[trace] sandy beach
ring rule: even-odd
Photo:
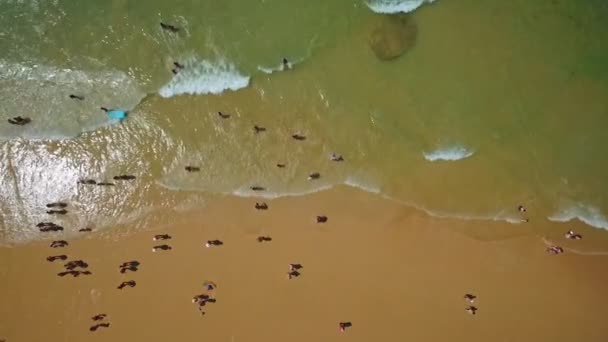
[[[175,224],[113,240],[109,234],[92,232],[80,239],[70,239],[68,247],[51,249],[48,241],[0,249],[0,301],[0,340],[8,341],[266,341],[270,340],[307,341],[538,341],[606,341],[608,330],[603,321],[608,314],[608,298],[605,287],[608,276],[608,236],[605,232],[574,225],[551,224],[543,220],[517,225],[508,223],[438,219],[384,198],[352,189],[340,188],[311,195],[267,201],[269,210],[254,210],[256,199],[227,197],[208,202],[205,208],[186,214]],[[47,262],[45,257],[59,254],[88,262],[91,276],[57,277],[65,261]],[[218,302],[206,304],[203,317],[191,297],[204,292],[203,282],[214,281],[218,287],[210,294]],[[92,315],[106,313],[110,327],[91,332]],[[134,259],[141,263],[137,272],[119,273],[119,264]],[[564,254],[547,255],[543,239],[564,246]],[[477,315],[467,314],[464,293],[474,293]],[[563,233],[574,226],[585,238],[574,242],[563,238]],[[302,263],[301,276],[287,280],[289,263]],[[219,238],[225,245],[205,249],[204,242]],[[127,280],[136,280],[136,287],[119,290],[115,287]],[[173,238],[164,242],[152,241],[154,234],[170,234]],[[151,246],[168,243],[172,250],[152,252]],[[273,238],[271,242],[257,243],[256,237],[264,234]],[[340,333],[338,322],[353,322],[351,327]],[[327,215],[328,222],[321,224],[316,222],[316,215]]]

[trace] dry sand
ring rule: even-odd
[[[608,233],[578,226],[585,239],[566,242],[562,233],[573,225],[553,224],[533,218],[529,224],[514,225],[506,223],[437,219],[380,197],[349,189],[337,189],[309,196],[268,201],[269,211],[253,210],[255,199],[222,198],[211,202],[205,209],[185,215],[177,225],[118,239],[92,233],[62,249],[50,249],[47,242],[0,249],[0,338],[8,341],[339,341],[608,341],[608,286]],[[47,263],[46,256],[65,253],[72,259],[82,259],[89,263],[92,276],[59,278],[63,262]],[[214,294],[218,303],[206,305],[207,314],[201,317],[191,297],[202,292],[205,279],[219,284]],[[170,233],[172,251],[151,252],[153,234]],[[111,326],[93,333],[88,330],[93,323],[90,316],[106,312]],[[567,247],[565,254],[554,256],[546,255],[543,237]],[[467,291],[477,295],[478,315],[467,315],[463,296]],[[139,272],[120,274],[118,265],[128,260],[140,260]],[[286,279],[289,263],[302,263],[301,277]],[[203,248],[205,240],[220,239],[226,244],[215,248]],[[115,289],[121,281],[136,280],[136,288]],[[339,321],[351,321],[354,325],[343,334],[338,330]],[[274,241],[258,244],[257,235],[270,235]],[[329,222],[316,224],[315,215],[328,215]],[[594,254],[581,256],[574,251]]]

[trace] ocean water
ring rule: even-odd
[[[2,121],[0,125],[0,241],[13,244],[39,238],[36,222],[53,220],[65,227],[68,235],[86,226],[102,229],[141,229],[203,204],[218,195],[257,196],[268,198],[303,195],[341,185],[352,186],[412,205],[440,217],[521,222],[517,206],[524,203],[535,220],[578,221],[608,230],[608,157],[604,150],[608,113],[608,3],[600,0],[458,0],[351,0],[321,1],[301,0],[149,1],[136,4],[125,0],[109,0],[90,2],[0,0],[0,84]],[[371,34],[396,18],[417,29],[406,53],[392,60],[379,60],[369,46]],[[136,174],[135,182],[117,182],[113,187],[76,185],[81,178],[109,181],[118,174]],[[70,201],[69,214],[56,219],[46,214],[46,202]],[[121,123],[108,121],[101,107],[129,110],[129,118]],[[22,127],[7,124],[7,118],[29,116],[33,123]],[[179,27],[179,33],[161,29],[160,21]],[[187,165],[200,167],[200,173],[184,172]],[[332,153],[344,156],[344,162],[330,161]],[[253,125],[264,126],[268,130],[255,135]],[[267,188],[263,193],[250,190],[253,184]],[[322,174],[318,180],[307,180],[313,171]],[[173,61],[184,67],[173,75]],[[290,137],[297,133],[307,138],[299,142]],[[70,93],[86,97],[83,101],[69,98]],[[228,119],[219,118],[218,111],[231,115]]]

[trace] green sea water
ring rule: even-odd
[[[28,241],[40,237],[35,223],[49,220],[44,204],[59,201],[70,202],[69,214],[57,220],[71,233],[85,226],[107,228],[127,226],[138,230],[197,207],[219,195],[272,197],[304,194],[346,183],[425,210],[431,215],[520,222],[517,206],[523,203],[536,219],[566,221],[577,218],[592,226],[608,229],[608,159],[605,149],[608,109],[608,3],[598,0],[567,1],[563,0],[440,0],[425,4],[409,14],[407,20],[418,29],[414,46],[403,55],[391,61],[380,61],[369,47],[370,34],[391,15],[375,13],[364,1],[241,1],[98,1],[93,2],[0,0],[0,112],[5,118],[0,125],[0,233],[4,242]],[[114,187],[76,185],[81,178],[109,181],[117,174],[136,174],[136,182],[116,182]],[[110,123],[99,107],[129,109],[129,118],[121,123]],[[32,118],[32,123],[22,127],[7,124],[6,119],[20,115]],[[160,21],[179,27],[177,34],[161,29]],[[185,66],[175,76],[171,71],[174,60]],[[294,68],[282,71],[282,58],[287,58]],[[344,156],[345,162],[330,161],[332,152]],[[201,167],[201,172],[189,173],[183,169],[189,165]],[[248,188],[255,184],[267,189],[256,194]],[[322,174],[319,180],[306,179],[312,171]],[[266,127],[267,131],[255,135],[253,125]],[[68,98],[68,94],[84,95],[84,102]],[[296,132],[307,137],[303,142],[291,138]],[[216,112],[230,113],[230,119],[221,119]]]

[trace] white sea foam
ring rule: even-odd
[[[281,62],[274,66],[269,67],[259,66],[257,68],[264,73],[269,74],[276,72],[284,71],[292,69],[295,65],[300,64],[303,60],[304,62],[304,58],[302,58],[292,61],[288,61],[288,65],[287,63],[288,68],[285,68],[285,65]]]
[[[212,62],[205,60],[191,60],[184,62],[184,69],[180,70],[171,80],[171,81],[159,90],[159,94],[164,98],[185,94],[195,95],[200,94],[220,94],[227,90],[235,91],[247,87],[251,78],[240,73],[233,64],[222,60],[216,62]]]
[[[0,91],[3,95],[3,100],[0,104],[0,111],[9,116],[23,116],[32,118],[32,123],[17,130],[9,125],[0,125],[0,139],[10,139],[18,136],[33,139],[62,139],[75,137],[85,131],[89,131],[108,124],[108,118],[98,107],[103,106],[130,109],[136,106],[145,95],[140,89],[135,79],[123,72],[111,69],[93,70],[77,70],[52,66],[9,62],[0,59]],[[86,100],[80,101],[67,97],[71,93],[84,96]]]
[[[453,146],[446,148],[440,148],[436,150],[429,152],[423,152],[424,158],[429,161],[454,161],[464,159],[469,157],[473,155],[474,151],[468,149],[462,146]]]
[[[559,222],[568,222],[577,219],[592,227],[608,230],[608,218],[602,213],[600,209],[594,206],[584,204],[580,203],[576,203],[567,207],[564,209],[560,210],[548,218],[549,220]]]
[[[398,13],[400,12],[407,13],[411,12],[415,10],[426,3],[431,3],[436,0],[372,0],[370,1],[366,1],[366,5],[373,11],[377,13],[383,13],[387,14],[392,13]]]

